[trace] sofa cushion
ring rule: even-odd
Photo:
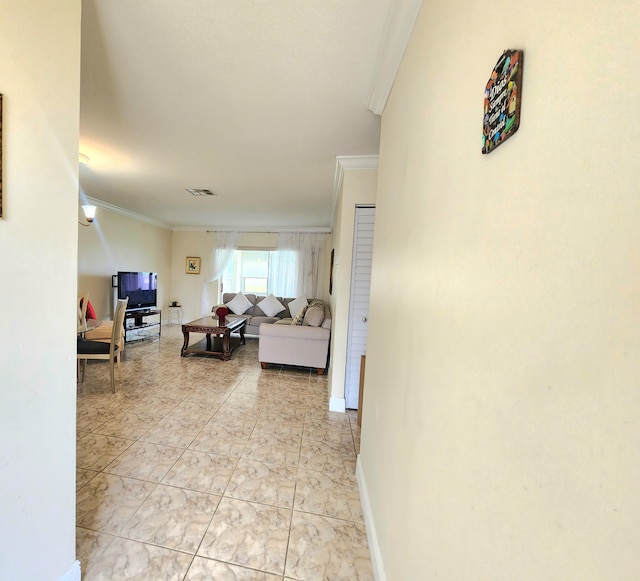
[[[269,317],[257,315],[253,315],[248,322],[251,326],[258,327],[263,323],[273,324],[281,320],[276,317]]]
[[[266,298],[257,303],[257,305],[267,317],[275,317],[279,313],[285,310],[285,306],[272,294],[269,294]]]
[[[315,327],[319,327],[322,323],[324,319],[324,303],[319,300],[315,300],[307,307],[302,324],[305,325]]]
[[[292,317],[296,317],[302,307],[306,307],[308,305],[308,301],[306,297],[302,296],[295,299],[288,304],[289,311]]]
[[[303,321],[304,316],[308,307],[308,305],[304,305],[298,312],[290,321],[291,326],[292,325],[301,325]]]
[[[236,295],[226,306],[230,308],[233,313],[237,315],[241,315],[245,313],[251,306],[252,308],[252,304],[241,292],[236,294]]]

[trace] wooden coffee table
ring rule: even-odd
[[[182,358],[192,354],[219,355],[223,361],[230,360],[232,351],[240,344],[245,344],[244,329],[246,325],[246,319],[242,318],[234,319],[227,319],[224,324],[220,324],[217,317],[207,316],[182,325],[182,330],[184,337],[184,342],[181,351]],[[189,333],[204,333],[206,338],[193,345],[189,346]],[[239,332],[239,340],[231,337],[231,332]]]

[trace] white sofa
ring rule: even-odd
[[[284,322],[284,324],[291,324],[293,315],[290,313],[289,304],[296,299],[292,298],[286,298],[276,297],[285,309],[273,316],[267,316],[258,305],[264,298],[253,294],[245,294],[245,296],[252,305],[244,313],[235,314],[232,310],[227,318],[242,318],[246,319],[245,334],[252,335],[259,335],[261,324],[266,323],[270,324]],[[235,298],[237,293],[223,293],[223,302],[226,306]],[[325,304],[325,319],[329,329],[331,325],[331,316],[327,306]],[[309,304],[317,299],[309,299]]]
[[[295,299],[289,298],[278,298],[279,302],[285,306],[285,310],[269,318],[257,305],[263,298],[247,293],[246,297],[252,306],[240,315],[231,313],[227,317],[232,318],[242,317],[248,320],[244,333],[259,336],[259,360],[263,369],[269,364],[287,365],[316,368],[319,375],[323,374],[327,366],[332,322],[329,305],[323,302],[324,313],[320,322],[316,317],[314,321],[302,319],[300,324],[293,324],[293,318],[289,310],[289,304]],[[234,298],[236,293],[223,293],[223,302],[228,305]]]
[[[328,356],[331,331],[331,316],[329,307],[324,303],[325,315],[320,326],[298,325],[291,325],[291,319],[284,319],[274,324],[261,323],[260,328],[259,351],[259,360],[264,370],[269,363],[276,364],[317,368],[318,374],[324,374],[328,361]]]

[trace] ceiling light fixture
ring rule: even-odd
[[[85,218],[88,223],[86,224],[79,220],[78,223],[83,226],[90,226],[93,222],[95,217],[96,211],[96,206],[87,204],[82,206]]]
[[[187,188],[186,190],[194,196],[216,196],[217,194],[208,189],[200,188]]]

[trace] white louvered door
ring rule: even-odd
[[[375,215],[375,207],[369,206],[356,207],[352,266],[346,365],[345,384],[345,392],[346,408],[351,409],[358,409],[358,404],[361,356],[366,354],[372,261]]]

